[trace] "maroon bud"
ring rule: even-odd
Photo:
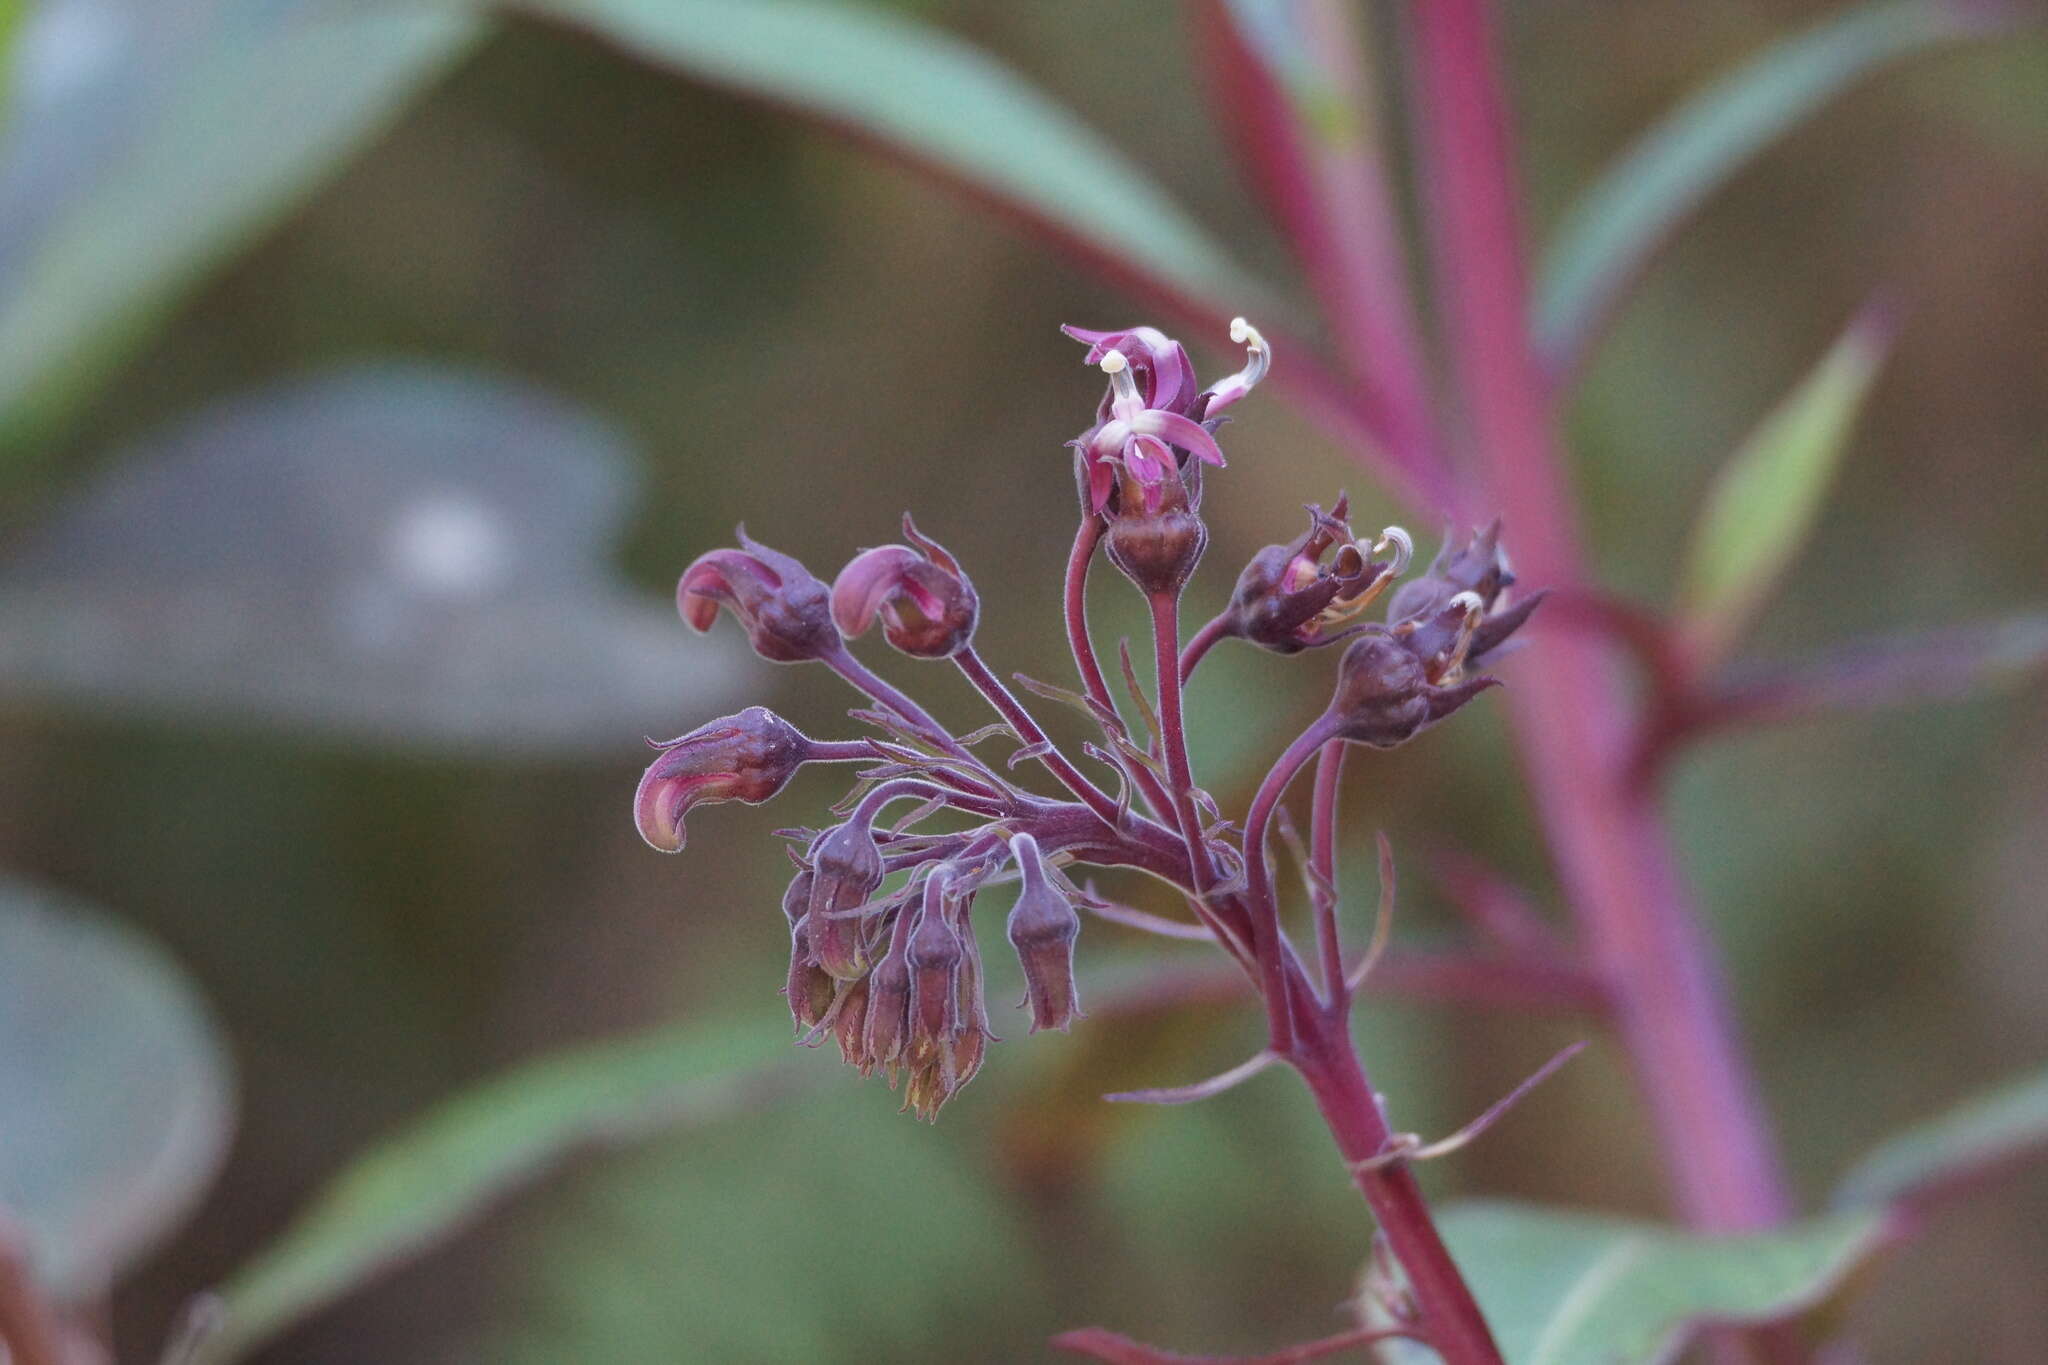
[[[822,833],[810,850],[812,881],[807,918],[811,948],[818,965],[841,981],[859,978],[868,968],[868,958],[861,912],[885,878],[883,858],[869,827],[864,822],[851,821]]]
[[[684,817],[694,804],[736,800],[749,804],[761,804],[776,795],[807,757],[812,743],[792,726],[764,707],[751,707],[735,715],[712,721],[685,735],[655,745],[663,751],[642,776],[634,801],[635,822],[644,839],[658,851],[679,852],[685,845]]]
[[[842,985],[838,1011],[834,1018],[833,1034],[844,1061],[865,1077],[871,1075],[875,1066],[875,1059],[867,1047],[865,1026],[870,1005],[871,991],[868,978]]]
[[[898,914],[897,929],[889,948],[870,974],[864,1045],[871,1064],[890,1066],[893,1086],[895,1069],[902,1058],[907,1037],[912,984],[911,970],[907,958],[907,929],[910,913],[907,908]]]
[[[1337,737],[1377,748],[1395,748],[1453,712],[1482,691],[1498,684],[1496,679],[1482,678],[1444,687],[1431,682],[1424,660],[1384,626],[1367,627],[1346,651],[1340,664],[1338,683],[1328,714],[1338,723]]]
[[[1034,838],[1021,833],[1012,837],[1010,847],[1022,878],[1022,888],[1006,922],[1006,936],[1016,952],[1025,975],[1027,996],[1033,1015],[1032,1032],[1047,1029],[1066,1030],[1079,1011],[1073,968],[1074,944],[1080,929],[1080,920],[1071,903],[1052,885]]]
[[[793,925],[798,924],[808,912],[811,890],[813,883],[813,873],[807,868],[803,868],[796,873],[786,888],[782,900],[782,909],[787,920]]]
[[[1171,465],[1156,483],[1141,486],[1127,471],[1118,481],[1121,492],[1117,506],[1111,512],[1104,547],[1111,562],[1147,595],[1177,595],[1192,574],[1209,542],[1206,526],[1191,505],[1188,484]]]
[[[959,1026],[958,996],[959,974],[964,952],[959,937],[949,922],[947,902],[950,896],[949,877],[942,871],[931,876],[925,884],[922,910],[907,943],[907,959],[911,974],[910,1049],[913,1057],[925,1057],[949,1040]]]
[[[900,651],[921,658],[948,658],[970,645],[978,617],[978,599],[972,585],[951,554],[919,534],[907,513],[903,523],[905,533],[918,549],[892,544],[863,551],[843,569],[832,587],[832,615],[839,632],[850,639],[861,635],[880,615],[886,640]]]
[[[1476,593],[1483,609],[1491,611],[1501,592],[1516,581],[1500,548],[1501,520],[1496,520],[1461,543],[1450,534],[1424,574],[1402,585],[1392,596],[1386,617],[1391,625],[1441,612],[1459,592]]]
[[[833,1000],[836,986],[834,978],[817,966],[810,947],[805,923],[801,922],[791,925],[791,954],[785,992],[792,1016],[799,1030],[808,1031],[822,1021]]]
[[[1228,633],[1284,655],[1335,642],[1353,633],[1343,625],[1364,610],[1406,565],[1409,540],[1398,528],[1387,528],[1376,544],[1355,538],[1347,521],[1348,499],[1341,496],[1331,514],[1311,505],[1309,530],[1289,544],[1268,546],[1253,557],[1239,577],[1228,612]],[[1391,548],[1390,559],[1376,563],[1370,555]]]
[[[742,528],[736,533],[743,548],[713,551],[696,559],[684,573],[678,583],[678,608],[685,622],[700,633],[709,630],[721,606],[728,608],[743,625],[757,654],[774,662],[798,662],[827,656],[842,647],[831,617],[829,588],[795,559],[750,540]]]

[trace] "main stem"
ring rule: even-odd
[[[1616,1022],[1652,1111],[1682,1211],[1696,1227],[1723,1232],[1773,1225],[1788,1216],[1789,1200],[1768,1125],[1736,1037],[1719,975],[1674,865],[1673,852],[1653,801],[1626,781],[1628,704],[1605,643],[1580,635],[1551,634],[1542,664],[1519,677],[1509,694],[1522,753],[1563,885],[1613,997]],[[1497,74],[1487,0],[1415,0],[1409,10],[1416,42],[1418,121],[1447,329],[1471,423],[1471,443],[1484,457],[1485,505],[1504,511],[1514,529],[1517,566],[1528,580],[1562,588],[1585,584],[1566,473],[1552,434],[1549,398],[1528,341],[1525,287],[1505,100]]]

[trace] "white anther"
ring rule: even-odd
[[[1446,608],[1462,608],[1468,618],[1484,612],[1484,600],[1475,592],[1467,590],[1454,595],[1446,604]]]
[[[1126,357],[1121,351],[1113,349],[1105,353],[1097,364],[1110,377],[1118,404],[1138,408],[1143,406],[1139,393],[1135,376]]]
[[[1370,547],[1372,553],[1377,554],[1392,548],[1395,554],[1387,576],[1391,579],[1404,573],[1413,558],[1413,541],[1411,536],[1400,526],[1387,526],[1381,531],[1378,539]]]

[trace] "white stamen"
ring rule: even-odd
[[[1232,318],[1228,333],[1233,342],[1247,347],[1247,363],[1234,381],[1225,381],[1247,393],[1265,377],[1271,365],[1271,348],[1263,336],[1245,317]]]
[[[1467,590],[1454,595],[1446,604],[1445,610],[1463,608],[1464,618],[1452,647],[1447,654],[1438,680],[1446,683],[1456,681],[1460,676],[1477,628],[1483,618],[1485,609],[1484,600],[1475,592]]]
[[[1110,377],[1116,396],[1116,403],[1142,408],[1143,404],[1138,391],[1135,375],[1131,370],[1127,357],[1120,351],[1112,349],[1105,354],[1097,364]]]
[[[1413,552],[1413,539],[1403,528],[1396,525],[1383,528],[1378,539],[1371,545],[1371,553],[1377,554],[1392,548],[1395,554],[1387,577],[1391,579],[1404,573],[1412,560]]]
[[[1446,604],[1447,608],[1462,608],[1469,618],[1484,611],[1484,600],[1475,592],[1467,590],[1454,595]]]

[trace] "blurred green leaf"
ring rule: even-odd
[[[2048,1151],[2048,1070],[1967,1102],[1940,1118],[1899,1133],[1872,1150],[1842,1181],[1834,1197],[1837,1207],[1879,1206],[1909,1200],[1980,1177],[2012,1162]]]
[[[552,1365],[569,1361],[805,1362],[809,1365],[863,1365],[883,1361],[1035,1359],[1055,1323],[1042,1256],[1025,1235],[1029,1205],[989,1177],[982,1117],[996,1101],[980,1089],[986,1078],[950,1105],[936,1128],[914,1122],[879,1080],[815,1093],[798,1109],[730,1125],[636,1153],[549,1195],[510,1255],[516,1268],[490,1324],[466,1357],[502,1365]]]
[[[526,0],[515,7],[583,27],[649,62],[807,114],[929,167],[1113,269],[1223,314],[1258,310],[1263,292],[1142,170],[1010,68],[941,30],[874,8],[796,0]]]
[[[121,156],[49,223],[12,272],[13,287],[0,300],[0,448],[19,456],[69,415],[131,350],[151,322],[211,267],[282,217],[341,161],[377,135],[410,96],[465,54],[483,30],[480,18],[451,9],[321,16],[216,43],[178,74]]]
[[[104,1292],[120,1274],[179,1224],[215,1175],[233,1125],[232,1083],[226,1053],[200,1000],[175,962],[135,930],[34,887],[0,878],[0,1137],[0,1202],[24,1228],[39,1281],[60,1301],[78,1302]]]
[[[1886,63],[1943,41],[1980,35],[2002,25],[1990,7],[1953,0],[1880,0],[1848,9],[1806,33],[1782,41],[1692,96],[1642,137],[1568,211],[1543,255],[1535,308],[1536,344],[1552,374],[1566,378],[1575,372],[1612,310],[1655,251],[1686,216],[1762,149],[1866,74]]]
[[[1889,345],[1890,327],[1885,311],[1875,305],[1859,315],[1801,384],[1757,427],[1717,474],[1695,527],[1680,581],[1678,608],[1683,627],[1701,658],[1717,658],[1741,634],[1797,553],[1816,522],[1855,423]]]
[[[220,1327],[201,1346],[193,1365],[235,1359],[300,1319],[462,1229],[492,1204],[577,1151],[644,1140],[655,1134],[704,1124],[777,1098],[799,1081],[799,1056],[790,1049],[785,1020],[752,1020],[743,1025],[684,1025],[636,1038],[591,1046],[534,1062],[454,1099],[356,1160],[337,1177],[281,1237],[220,1288]]]
[[[1878,1210],[1841,1213],[1766,1233],[1710,1238],[1651,1224],[1500,1201],[1474,1201],[1451,1206],[1438,1220],[1448,1244],[1472,1284],[1509,1365],[1646,1365],[1673,1360],[1693,1330],[1705,1324],[1762,1324],[1786,1320],[1820,1305],[1879,1247],[1885,1219]],[[1396,1348],[1400,1359],[1425,1358],[1412,1348]]]

